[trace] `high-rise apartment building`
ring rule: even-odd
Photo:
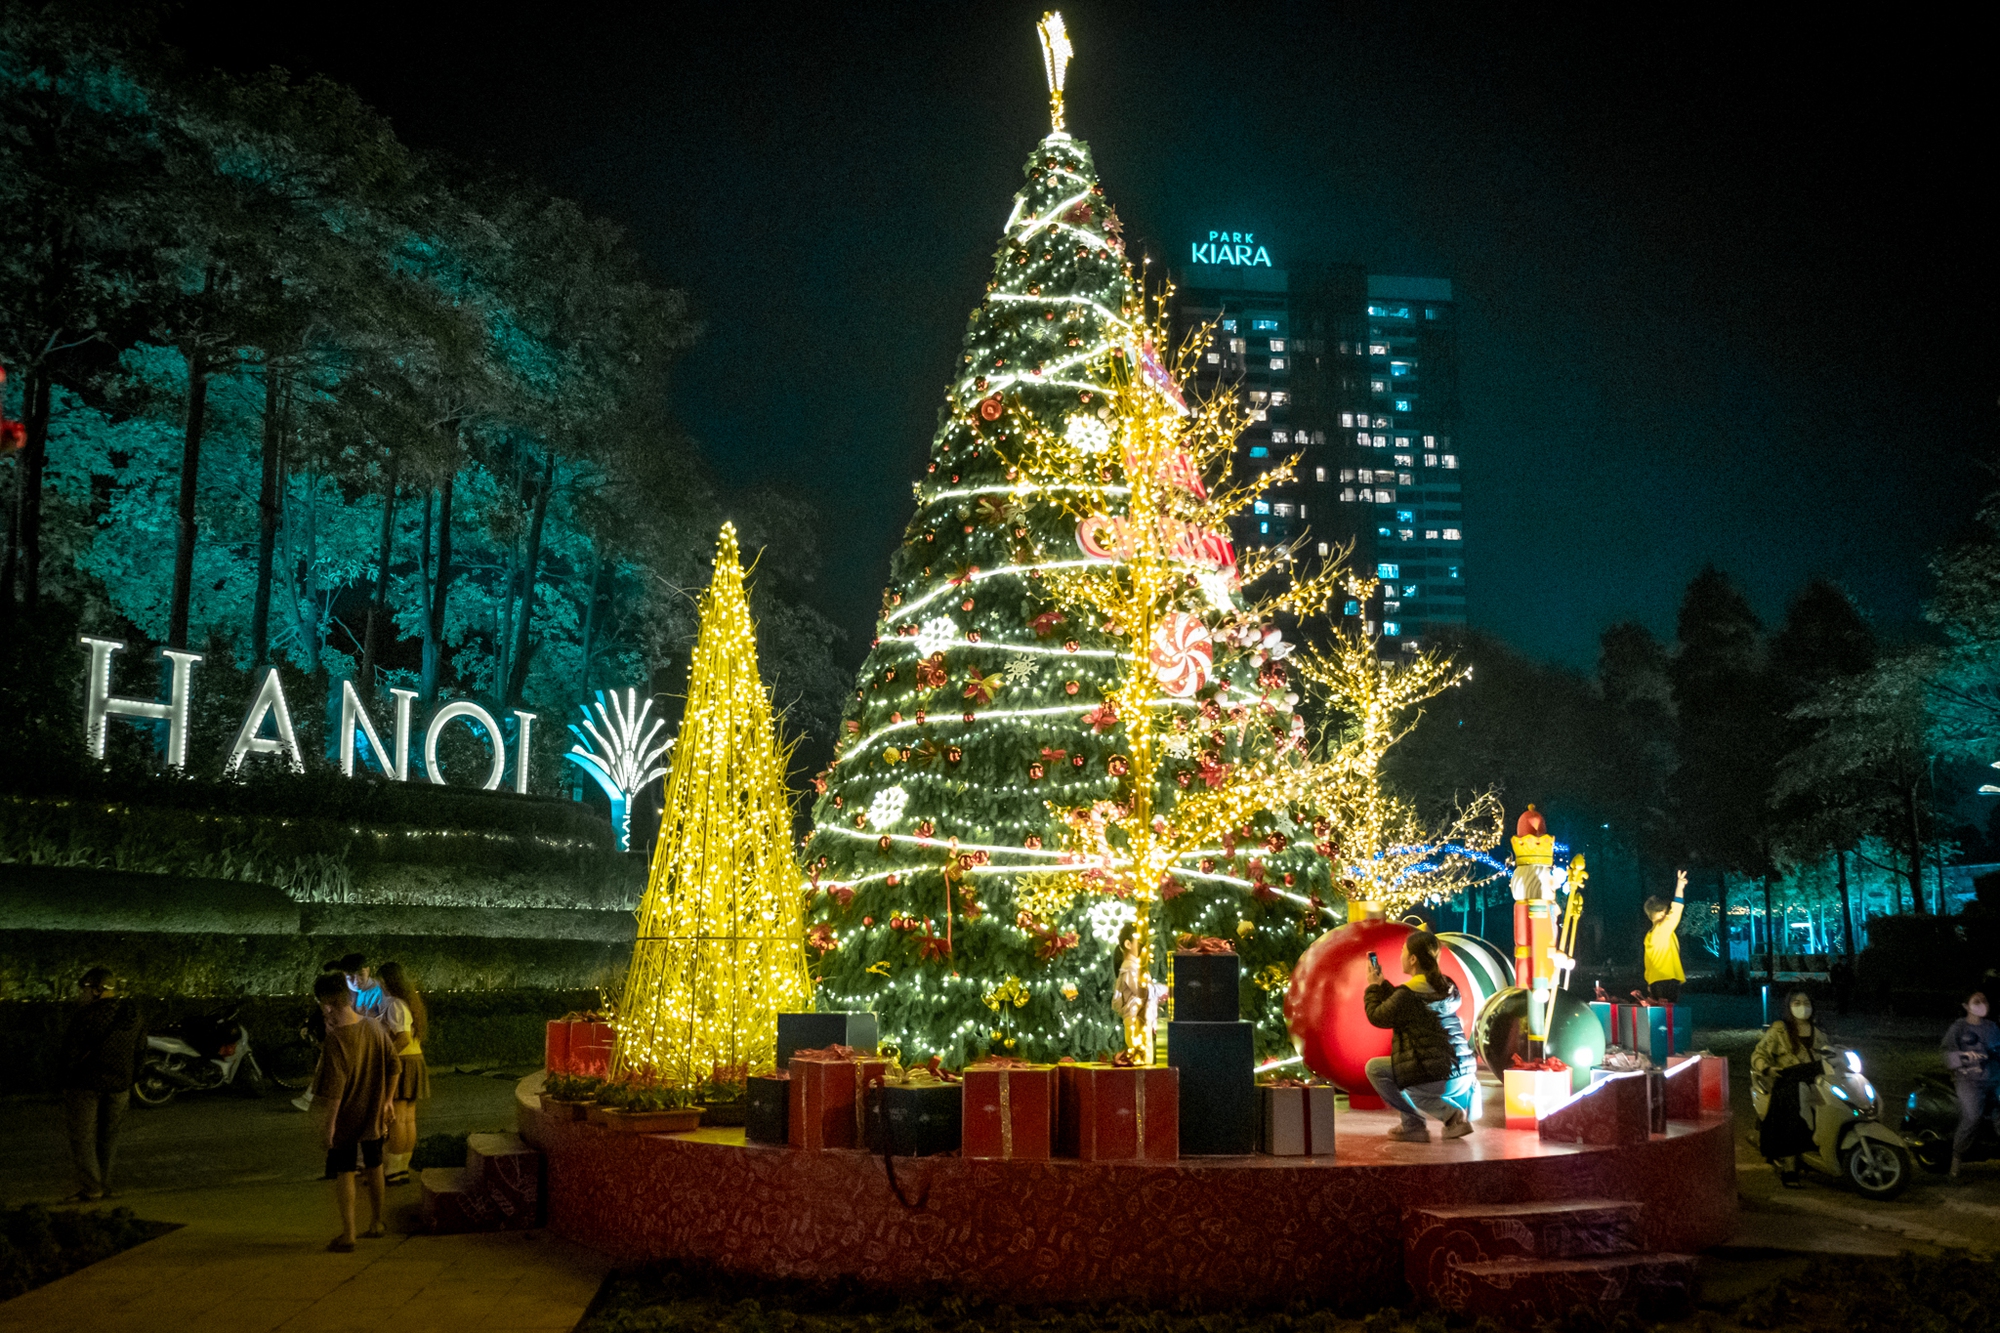
[[[1353,566],[1379,576],[1382,588],[1369,604],[1336,608],[1382,634],[1384,650],[1418,646],[1438,629],[1465,624],[1465,569],[1453,295],[1448,279],[1373,275],[1351,265],[1273,265],[1266,244],[1248,233],[1215,232],[1192,246],[1189,262],[1175,270],[1174,337],[1213,325],[1200,365],[1203,390],[1229,385],[1243,395],[1253,417],[1234,462],[1239,475],[1261,471],[1297,454],[1296,479],[1271,491],[1235,528],[1236,543],[1251,548],[1305,539],[1304,559],[1320,559],[1351,543]]]

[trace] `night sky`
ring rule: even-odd
[[[1416,5],[1126,5],[1064,4],[1075,47],[1068,112],[1130,234],[1170,261],[1210,227],[1254,231],[1276,258],[1362,262],[1375,272],[1449,276],[1459,295],[1470,619],[1530,653],[1588,667],[1604,624],[1636,617],[1669,636],[1681,586],[1709,560],[1735,574],[1771,621],[1805,577],[1839,578],[1890,632],[1909,630],[1927,586],[1927,555],[1966,523],[1989,482],[1996,395],[1990,189],[1992,125],[1973,34],[1945,31],[1943,10],[1844,29],[1831,9],[1760,18],[1754,6],[1649,11]],[[970,309],[977,303],[1023,159],[1048,125],[1034,24],[1045,4],[819,7],[811,14],[743,5],[490,9],[352,0],[273,7],[190,2],[170,30],[197,62],[244,70],[274,63],[342,78],[393,119],[406,142],[527,172],[629,227],[666,281],[689,290],[708,332],[677,373],[682,413],[727,483],[788,483],[825,508],[826,608],[852,631],[845,654],[858,661]]]

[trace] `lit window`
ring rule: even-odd
[[[1358,601],[1350,599],[1345,602],[1343,610],[1343,614],[1349,616],[1359,615],[1360,609]],[[1322,544],[1323,549],[1321,553],[1325,553],[1324,548],[1324,544]]]
[[[1237,321],[1232,319],[1226,319],[1221,322],[1221,328],[1226,332],[1235,332],[1237,329]]]
[[[1209,364],[1219,364],[1222,358],[1220,353],[1215,352],[1211,352],[1206,354],[1206,362]]]
[[[1351,488],[1343,489],[1340,499],[1344,502],[1354,502],[1356,498],[1355,491]]]
[[[1447,578],[1457,581],[1460,577],[1460,566],[1450,564],[1447,568]]]
[[[1418,585],[1411,584],[1403,586],[1402,593],[1404,598],[1415,598],[1418,594]]]
[[[1289,401],[1289,393],[1286,391],[1273,391],[1270,400],[1273,407],[1288,405]]]
[[[1260,446],[1252,446],[1249,451],[1249,456],[1253,458],[1262,458],[1268,456],[1269,451],[1267,447],[1259,445]]]
[[[1426,307],[1424,314],[1425,320],[1436,320],[1438,312],[1435,307]]]
[[[1283,353],[1286,349],[1285,340],[1281,338],[1274,338],[1270,340],[1269,350],[1274,353]]]
[[[1241,354],[1247,351],[1247,340],[1240,338],[1229,339],[1229,352]]]
[[[1447,469],[1456,469],[1459,465],[1458,460],[1455,454],[1444,454],[1441,458],[1442,466]]]
[[[1411,437],[1400,435],[1394,436],[1394,445],[1399,449],[1406,449],[1411,447]]]
[[[1257,319],[1252,322],[1252,331],[1265,332],[1276,332],[1278,328],[1278,321],[1271,319]]]
[[[1406,413],[1412,411],[1411,400],[1405,399],[1398,399],[1394,401],[1394,410],[1400,413]]]
[[[1369,354],[1376,356],[1387,356],[1389,352],[1389,347],[1385,344],[1371,344],[1368,349]]]
[[[1330,553],[1330,548],[1329,543],[1323,541],[1318,544],[1318,554],[1322,557],[1327,557]]]
[[[1383,579],[1395,579],[1399,577],[1399,565],[1394,563],[1380,563],[1377,567],[1377,577]]]
[[[1357,477],[1356,470],[1343,468],[1339,474],[1339,480],[1344,483],[1353,482]]]
[[[1427,529],[1425,532],[1425,540],[1437,540],[1439,537],[1439,532],[1435,529]]]
[[[1282,371],[1286,369],[1286,362],[1284,358],[1280,357],[1271,357],[1269,368],[1273,371]]]
[[[1266,501],[1255,501],[1253,507],[1253,511],[1258,514],[1267,514],[1271,512],[1271,507]]]
[[[1368,634],[1373,634],[1376,629],[1376,623],[1371,619],[1363,621],[1364,632]]]
[[[1354,424],[1353,414],[1349,413],[1340,413],[1340,423],[1343,428],[1351,428]]]
[[[1414,521],[1414,514],[1412,510],[1399,510],[1397,513],[1397,521],[1401,523],[1410,523]]]
[[[1318,430],[1312,431],[1312,443],[1319,445],[1325,444],[1326,440],[1324,431]]]
[[[1259,422],[1263,422],[1267,420],[1268,415],[1266,410],[1260,407],[1254,410],[1250,415],[1252,420]]]
[[[1397,600],[1385,600],[1383,603],[1383,609],[1386,613],[1393,614],[1399,612],[1402,608],[1401,602]]]
[[[1315,482],[1323,483],[1327,481],[1327,469],[1324,467],[1315,467]]]
[[[1272,432],[1272,439],[1275,444],[1284,444],[1288,442],[1288,433],[1283,430],[1277,430]]]
[[[1266,402],[1269,396],[1267,392],[1259,390],[1254,390],[1250,392],[1249,397],[1252,403],[1257,405],[1261,405]]]
[[[1364,483],[1372,484],[1374,477],[1374,472],[1370,469],[1358,469],[1358,480]]]
[[[1398,482],[1402,485],[1413,485],[1413,474],[1409,472],[1402,472],[1398,474]]]
[[[1372,317],[1383,317],[1386,313],[1385,307],[1377,305],[1369,305],[1367,308],[1367,314]]]
[[[1385,637],[1396,637],[1400,636],[1401,628],[1399,623],[1392,621],[1385,621],[1383,624],[1383,633]]]
[[[1425,449],[1431,449],[1436,447],[1436,437],[1433,435],[1426,435],[1422,438]]]
[[[1397,530],[1397,540],[1407,542],[1415,539],[1415,530],[1410,528],[1402,528]]]
[[[1361,447],[1368,447],[1370,443],[1370,437],[1368,433],[1364,431],[1357,434],[1357,444]]]
[[[1401,467],[1410,467],[1414,465],[1414,457],[1410,454],[1399,453],[1394,456],[1394,460],[1397,465]]]
[[[1303,521],[1307,516],[1307,507],[1305,504],[1301,503],[1298,510],[1299,516]]]
[[[1386,539],[1393,537],[1393,529],[1385,526],[1380,526],[1377,530],[1378,537]]]
[[[1381,489],[1378,483],[1377,500],[1381,503],[1393,503],[1396,497],[1394,490]],[[1388,479],[1386,474],[1378,474],[1384,480]]]
[[[1426,453],[1424,456],[1424,466],[1431,468],[1437,467],[1439,462],[1438,455],[1434,453]]]
[[[1372,447],[1377,448],[1382,448],[1386,447],[1387,441],[1387,437],[1382,435],[1376,435],[1372,437]]]
[[[1455,541],[1462,540],[1461,530],[1457,528],[1444,528],[1442,535],[1444,540],[1449,541]]]
[[[1370,383],[1371,392],[1376,393],[1385,393],[1387,389],[1386,381],[1378,379],[1372,379]]]
[[[1292,516],[1294,507],[1292,504],[1280,502],[1270,507],[1270,512],[1276,516],[1288,518]]]
[[[1405,377],[1412,373],[1415,364],[1407,361],[1391,361],[1389,364],[1391,377]]]
[[[1269,533],[1269,522],[1260,522],[1259,529],[1261,533]]]

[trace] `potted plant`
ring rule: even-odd
[[[591,1076],[560,1073],[550,1073],[545,1080],[541,1096],[543,1108],[559,1119],[585,1120],[590,1108],[596,1104],[604,1080]]]
[[[606,1128],[621,1132],[644,1133],[675,1133],[691,1131],[701,1123],[702,1109],[694,1090],[670,1085],[648,1075],[631,1075],[607,1083],[599,1090],[597,1109]]]

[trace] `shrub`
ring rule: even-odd
[[[107,1212],[72,1210],[51,1211],[33,1204],[0,1211],[0,1302],[102,1260],[171,1229],[166,1225],[139,1220],[124,1207]]]

